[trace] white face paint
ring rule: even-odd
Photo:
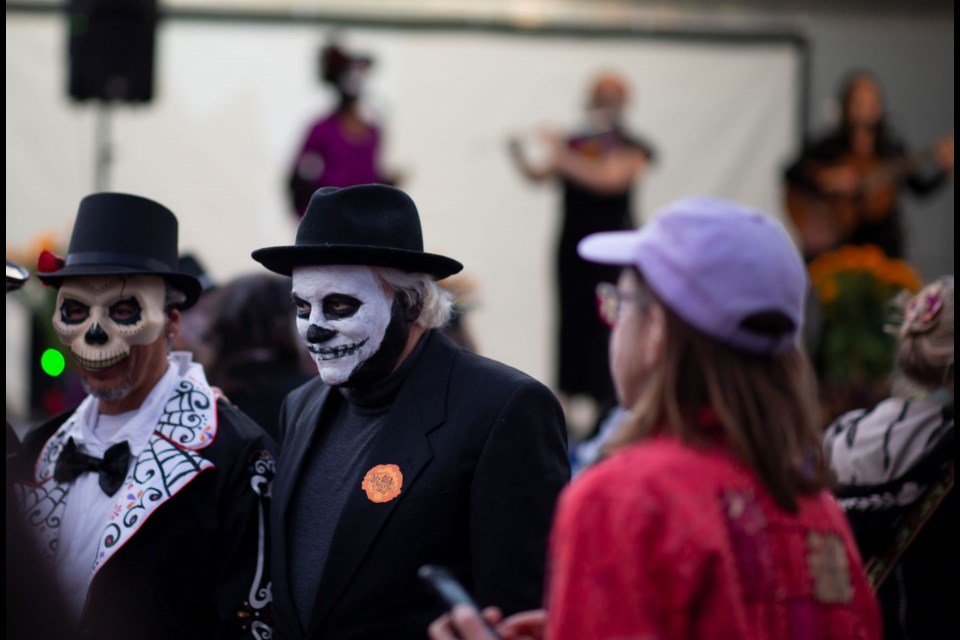
[[[356,370],[379,350],[391,320],[392,296],[386,292],[369,267],[336,265],[297,267],[292,272],[292,290],[297,309],[297,329],[316,361],[320,376],[324,383],[335,386],[345,384]]]
[[[53,320],[53,325],[62,342],[70,347],[71,352],[78,363],[87,369],[96,370],[108,368],[128,358],[131,346],[151,344],[161,335],[166,317],[163,309],[165,290],[163,279],[158,276],[97,276],[65,279],[59,290]]]
[[[339,85],[342,92],[351,97],[356,98],[360,96],[366,82],[367,69],[365,65],[352,64],[346,72],[344,72],[340,79]]]

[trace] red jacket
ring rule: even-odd
[[[562,494],[551,541],[551,575],[547,637],[551,640],[660,639],[682,638],[799,640],[819,638],[870,639],[882,637],[878,609],[844,515],[827,492],[801,499],[798,513],[791,514],[778,507],[754,474],[721,449],[695,449],[671,437],[662,436],[628,448],[586,472]]]

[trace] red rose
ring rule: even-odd
[[[56,271],[64,267],[65,263],[65,259],[47,250],[43,250],[38,259],[38,272],[43,273]]]

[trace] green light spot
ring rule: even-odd
[[[41,366],[44,372],[52,377],[57,377],[65,370],[65,357],[56,349],[50,349],[45,350],[41,357]]]

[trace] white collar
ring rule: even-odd
[[[178,371],[171,361],[162,377],[154,386],[138,408],[125,414],[129,416],[125,424],[111,437],[107,441],[103,441],[96,435],[96,427],[100,419],[99,406],[101,401],[90,395],[81,403],[76,412],[76,420],[66,435],[74,440],[77,445],[87,445],[81,449],[95,450],[104,449],[115,443],[126,441],[130,448],[131,453],[135,458],[143,450],[155,429],[166,400],[180,376]]]
[[[168,355],[169,368],[128,422],[112,440],[118,442],[126,437],[133,457],[138,457],[155,433],[182,448],[199,450],[211,445],[217,434],[216,399],[200,364],[192,362],[192,355],[188,352],[176,351]],[[72,437],[77,444],[88,442],[99,408],[99,401],[89,395],[79,406],[73,415],[45,445],[36,468],[37,479],[40,483],[53,473],[52,463],[58,458],[61,447]]]

